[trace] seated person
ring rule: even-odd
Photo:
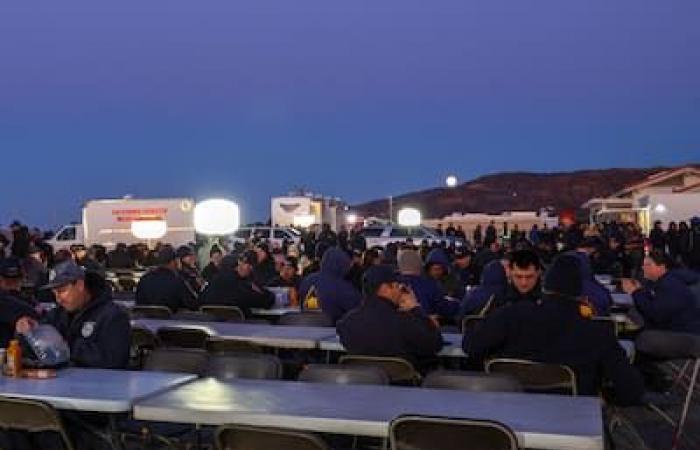
[[[165,246],[158,252],[157,259],[158,266],[150,270],[140,279],[136,289],[135,300],[135,305],[166,306],[174,313],[182,309],[198,309],[197,295],[192,291],[178,274],[179,262],[175,251],[169,246]]]
[[[310,275],[304,278],[300,287],[300,297],[305,300],[313,295],[317,298],[320,308],[331,320],[334,324],[349,311],[360,305],[362,297],[360,293],[346,277],[352,265],[351,259],[346,252],[337,247],[332,247],[325,252],[322,259],[319,272]],[[309,307],[305,303],[304,307]]]
[[[269,309],[274,305],[275,297],[273,293],[257,285],[253,280],[253,269],[258,257],[254,251],[246,251],[237,258],[231,254],[222,259],[219,272],[199,297],[202,305],[213,305],[236,306],[242,309],[245,315],[249,317],[251,308]]]
[[[475,285],[479,282],[477,275],[478,271],[473,261],[474,259],[474,253],[464,246],[455,248],[454,253],[453,270],[460,282],[464,286],[471,286]]]
[[[278,275],[266,285],[270,287],[277,287],[288,288],[289,296],[289,306],[295,307],[299,305],[299,287],[301,280],[298,274],[298,263],[296,258],[292,257],[284,257],[283,261],[279,270]]]
[[[451,319],[458,313],[460,305],[458,301],[448,299],[443,295],[442,290],[437,281],[422,274],[422,261],[418,252],[414,250],[401,250],[398,255],[398,263],[400,275],[400,282],[410,287],[417,298],[423,310],[427,315],[447,319]]]
[[[210,249],[210,261],[205,267],[202,272],[202,276],[207,283],[211,283],[211,282],[215,276],[219,271],[220,263],[223,257],[223,253],[219,246],[215,245]]]
[[[521,301],[527,301],[536,302],[541,298],[542,294],[540,285],[541,267],[539,256],[533,250],[519,250],[511,253],[508,264],[509,268],[510,282],[505,292],[502,296],[496,296],[496,307]]]
[[[38,314],[29,303],[20,297],[20,290],[23,276],[19,260],[12,257],[0,260],[0,348],[6,348],[14,335],[17,321],[23,317],[38,319]]]
[[[582,294],[588,301],[594,309],[595,315],[600,316],[607,316],[613,303],[610,291],[595,279],[590,258],[600,243],[597,238],[587,238],[578,244],[576,250],[567,253],[578,258],[581,272],[582,282]]]
[[[569,255],[563,255],[556,258],[545,276],[542,300],[538,302],[518,302],[497,310],[476,327],[472,333],[464,338],[463,347],[471,363],[478,366],[486,359],[496,357],[527,359],[540,362],[568,365],[575,373],[579,395],[597,395],[607,381],[612,385],[611,398],[617,403],[626,405],[639,403],[644,390],[643,381],[640,375],[630,364],[624,351],[618,343],[613,331],[606,323],[590,320],[580,300],[582,284],[578,259]]]
[[[683,273],[672,270],[673,262],[669,256],[659,251],[654,250],[645,258],[642,267],[645,279],[649,281],[643,285],[636,280],[628,279],[622,279],[622,288],[624,292],[632,295],[637,310],[645,320],[645,328],[677,332],[700,334],[700,308],[689,287]]]
[[[425,272],[428,277],[437,281],[441,287],[444,296],[448,296],[453,298],[460,299],[464,297],[466,289],[457,275],[450,271],[451,265],[445,250],[441,248],[434,248],[427,256],[425,262]]]
[[[436,355],[442,349],[442,337],[439,329],[421,308],[415,295],[409,288],[399,282],[399,275],[392,266],[378,265],[370,268],[366,271],[363,281],[366,296],[360,306],[350,312],[337,323],[337,332],[344,347],[351,354],[401,357],[411,362],[418,368],[423,368],[436,359]]]
[[[128,313],[112,301],[111,292],[103,278],[96,273],[88,272],[72,261],[66,261],[55,267],[55,276],[45,288],[53,289],[58,307],[48,312],[41,322],[54,326],[67,342],[70,349],[71,365],[81,367],[112,369],[126,369],[129,359],[131,328]],[[25,333],[38,324],[34,318],[28,316],[17,320],[16,332]]]
[[[505,294],[508,287],[508,278],[506,268],[508,264],[505,260],[498,259],[488,263],[482,272],[481,277],[481,284],[467,293],[462,302],[460,309],[459,316],[484,314],[491,310],[497,298],[502,298]]]

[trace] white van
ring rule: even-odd
[[[96,244],[104,246],[109,250],[114,248],[119,243],[131,244],[164,242],[177,246],[195,242],[194,215],[194,200],[189,198],[149,199],[126,199],[94,200],[86,202],[82,212],[83,221],[79,224],[64,225],[48,243],[58,250],[77,244],[89,246]],[[150,240],[137,237],[132,231],[132,223],[138,221],[164,222],[165,228],[162,236]]]

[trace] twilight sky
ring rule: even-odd
[[[268,218],[270,197],[299,186],[354,202],[440,185],[450,171],[464,180],[495,171],[544,171],[679,164],[700,161],[700,2],[696,0],[653,1],[641,0],[532,1],[470,0],[294,0],[165,0],[102,2],[91,0],[4,2],[0,7],[0,149],[3,171],[0,181],[0,225],[17,218],[46,227],[77,219],[84,200],[124,196],[225,196],[241,203],[245,222]]]

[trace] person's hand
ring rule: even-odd
[[[399,299],[398,306],[400,311],[409,311],[420,305],[413,291],[410,287],[406,286],[401,286],[402,293]]]
[[[38,325],[37,321],[27,316],[24,316],[17,320],[15,327],[16,332],[20,334],[26,334],[30,332],[34,328]]]
[[[621,287],[624,293],[631,294],[641,288],[641,284],[637,280],[626,278],[624,278],[620,281],[622,282]]]

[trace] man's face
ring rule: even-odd
[[[442,265],[438,264],[432,264],[429,268],[428,272],[428,276],[434,279],[440,279],[444,276],[445,272],[445,271]]]
[[[263,262],[267,257],[267,255],[265,251],[259,248],[256,248],[255,251],[257,258],[258,263]]]
[[[196,259],[194,255],[190,255],[182,258],[181,257],[181,262],[183,266],[190,267],[194,267],[195,265]]]
[[[285,279],[286,280],[291,280],[296,275],[296,271],[294,267],[288,264],[284,264],[281,269],[280,274],[281,278]]]
[[[219,266],[221,261],[223,257],[222,253],[217,253],[219,252],[215,253],[211,256],[211,260],[215,266]]]
[[[240,277],[244,278],[248,278],[251,274],[253,270],[253,266],[247,262],[243,261],[239,261],[237,268],[237,271]]]
[[[84,281],[82,280],[77,280],[77,281],[60,286],[54,289],[53,290],[57,303],[69,312],[74,312],[80,310],[86,305],[89,298],[86,291]]]
[[[377,293],[382,297],[391,300],[392,303],[398,305],[402,294],[401,285],[399,282],[393,282],[389,283],[383,283]]]
[[[657,265],[650,257],[645,257],[642,267],[644,276],[647,280],[655,281],[662,277],[666,272],[666,268],[662,265]]]
[[[525,294],[533,290],[538,283],[540,272],[535,266],[529,266],[525,268],[522,268],[514,264],[511,268],[510,275],[513,286],[520,294]]]
[[[469,267],[471,263],[471,257],[469,256],[463,256],[463,257],[455,259],[455,266],[461,269],[465,269]]]

